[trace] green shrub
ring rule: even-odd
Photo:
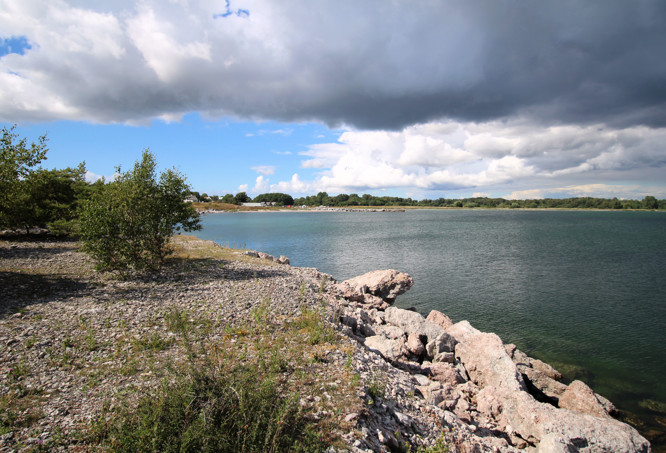
[[[200,228],[199,216],[192,206],[183,201],[190,188],[186,183],[184,177],[174,170],[168,170],[160,174],[158,180],[155,173],[156,163],[150,151],[144,150],[141,161],[137,161],[131,171],[120,173],[114,181],[106,185],[99,191],[83,206],[80,223],[80,232],[84,250],[96,260],[98,268],[125,272],[129,270],[151,270],[159,268],[170,251],[167,243],[176,230],[192,231]]]

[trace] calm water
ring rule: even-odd
[[[425,314],[435,308],[447,314],[455,321],[467,319],[478,329],[498,333],[506,343],[514,343],[526,353],[555,365],[569,379],[580,378],[632,415],[634,423],[660,447],[666,422],[666,218],[666,212],[635,212],[460,210],[420,211],[401,213],[232,213],[204,215],[203,229],[198,236],[226,245],[234,245],[290,257],[292,265],[315,267],[341,280],[376,269],[395,268],[413,275],[416,285],[398,300],[397,306],[412,307]]]

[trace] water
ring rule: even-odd
[[[395,268],[413,275],[416,285],[395,304],[402,307],[412,306],[425,315],[432,309],[443,311],[455,321],[466,319],[480,330],[498,333],[505,343],[513,343],[530,355],[553,364],[569,379],[582,379],[625,411],[627,419],[662,450],[666,420],[666,221],[666,212],[641,212],[459,210],[426,210],[401,213],[228,213],[205,215],[199,237],[288,257],[293,265],[315,267],[342,280],[376,269]]]

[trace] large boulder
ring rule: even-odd
[[[512,437],[517,437],[538,446],[538,451],[563,453],[571,451],[590,452],[649,452],[649,443],[637,431],[628,425],[612,419],[559,409],[549,404],[538,402],[528,393],[522,375],[497,335],[481,332],[475,329],[464,320],[447,330],[457,341],[455,353],[464,366],[473,382],[481,388],[476,397],[478,412]],[[572,391],[585,400],[576,399],[578,407],[588,408],[590,393],[576,385]]]
[[[398,295],[402,294],[411,288],[413,284],[413,279],[407,274],[393,269],[372,271],[367,273],[342,282],[336,285],[342,296],[348,300],[370,304],[376,306],[380,306],[392,304]]]

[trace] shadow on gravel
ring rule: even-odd
[[[64,276],[34,274],[6,271],[0,271],[0,318],[10,315],[30,305],[48,302],[61,297],[67,297],[80,294],[89,292],[89,284],[84,281],[77,280]]]
[[[179,281],[201,281],[219,278],[236,281],[247,280],[282,277],[290,274],[288,272],[275,266],[275,269],[265,267],[258,269],[235,268],[228,265],[230,261],[220,260],[194,259],[171,259],[172,264],[179,274],[177,276]]]

